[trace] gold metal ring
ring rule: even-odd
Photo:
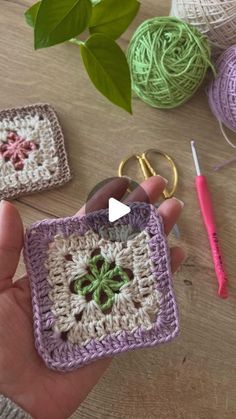
[[[171,169],[173,175],[172,176],[172,188],[169,190],[167,187],[163,192],[163,194],[166,200],[167,199],[173,197],[176,191],[178,183],[178,173],[177,168],[173,160],[168,154],[156,149],[148,149],[142,156],[143,158],[150,171],[154,170],[153,169],[148,159],[148,154],[153,153],[153,154],[157,154],[161,156],[166,159]]]
[[[167,188],[163,191],[163,195],[164,199],[171,198],[174,194],[177,188],[178,180],[178,174],[176,166],[172,158],[167,154],[159,150],[155,149],[150,149],[140,155],[132,155],[126,158],[121,161],[118,170],[118,176],[121,177],[125,176],[124,171],[125,166],[128,162],[132,160],[132,159],[137,160],[140,166],[144,179],[147,179],[152,176],[156,176],[158,173],[154,169],[151,164],[148,158],[148,154],[152,153],[161,155],[162,157],[166,159],[171,168],[173,174],[172,185],[171,191]]]

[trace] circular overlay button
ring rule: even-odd
[[[86,222],[88,222],[93,231],[103,239],[116,242],[122,242],[126,246],[128,241],[134,239],[142,231],[146,229],[148,225],[152,209],[148,195],[140,185],[131,179],[129,182],[127,190],[123,197],[118,200],[115,191],[121,190],[121,178],[117,177],[108,178],[97,184],[88,195],[85,206]]]

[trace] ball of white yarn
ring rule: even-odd
[[[214,52],[216,52],[227,48],[236,43],[236,0],[172,0],[172,8],[170,14],[188,22],[194,26],[200,31],[210,38]]]

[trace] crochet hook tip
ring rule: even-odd
[[[197,175],[198,176],[202,175],[201,174],[201,170],[200,167],[197,153],[195,145],[195,141],[193,140],[190,141],[191,146],[192,154],[194,162]]]

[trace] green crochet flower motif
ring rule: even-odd
[[[89,297],[95,301],[102,311],[106,311],[112,307],[115,299],[115,294],[119,291],[122,286],[130,281],[128,274],[119,266],[117,266],[113,263],[111,264],[104,259],[102,255],[99,254],[92,257],[89,261],[88,265],[88,269],[89,273],[83,276],[76,279],[74,285],[74,289],[77,294],[80,294],[86,297]]]

